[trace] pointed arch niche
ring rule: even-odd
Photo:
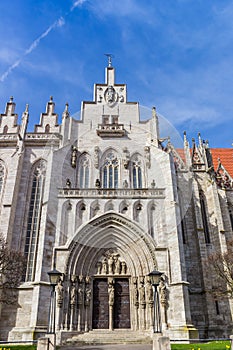
[[[81,188],[86,188],[90,187],[90,175],[91,161],[90,157],[88,153],[84,153],[80,155],[78,162],[78,187]]]
[[[101,179],[101,183],[103,188],[117,188],[119,187],[120,179],[120,163],[119,158],[117,153],[114,149],[110,148],[111,149],[106,150],[103,155],[101,159],[101,175],[100,173]]]
[[[45,179],[47,162],[43,159],[38,159],[34,164],[31,171],[30,182],[28,197],[28,204],[29,202],[28,211],[26,225],[26,235],[24,252],[27,260],[27,266],[26,270],[25,281],[33,281],[35,276],[37,257],[41,216]]]
[[[133,154],[130,161],[130,180],[131,188],[141,188],[145,187],[144,165],[143,158],[143,157],[138,153]]]
[[[119,214],[113,213],[106,213],[98,217],[93,219],[87,224],[82,226],[72,239],[67,242],[66,246],[68,257],[65,265],[59,267],[59,248],[57,248],[57,267],[67,274],[72,275],[92,276],[97,274],[97,263],[106,250],[113,249],[117,251],[124,259],[128,268],[128,273],[132,276],[140,276],[147,275],[153,268],[157,268],[155,253],[156,246],[154,240],[147,234],[146,234],[138,224]],[[63,247],[62,252],[65,252]],[[64,262],[65,259],[60,260]]]
[[[106,315],[113,320],[112,328],[123,328],[114,323],[118,320],[114,313],[119,309],[117,307],[112,315],[108,306],[113,304],[121,309],[121,303],[117,302],[117,294],[111,300],[111,291],[114,292],[119,286],[128,290],[124,297],[128,306],[127,321],[127,328],[140,330],[151,329],[153,320],[153,299],[148,291],[148,284],[152,291],[151,283],[147,275],[154,269],[158,269],[155,253],[156,249],[154,241],[138,224],[119,214],[108,212],[89,221],[87,225],[82,225],[79,230],[65,246],[56,249],[56,268],[64,274],[64,286],[67,298],[62,299],[64,308],[60,307],[58,311],[58,329],[69,329],[81,331],[86,331],[96,327],[96,318],[103,313],[95,312],[95,308],[101,303],[101,309],[106,307]],[[112,329],[111,324],[107,322],[105,326],[99,328]],[[104,292],[100,299],[98,293]],[[69,320],[64,324],[64,319]]]
[[[0,203],[1,201],[1,200],[4,188],[4,185],[6,177],[6,170],[4,162],[0,159]]]

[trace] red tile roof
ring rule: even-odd
[[[213,160],[214,165],[214,169],[216,170],[218,166],[218,158],[220,159],[221,163],[231,176],[232,178],[233,176],[233,148],[211,148],[211,152]]]

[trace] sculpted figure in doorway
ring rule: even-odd
[[[107,258],[104,258],[102,265],[102,269],[101,273],[103,274],[107,274],[108,272],[108,265]]]
[[[114,283],[113,279],[110,279],[109,282],[108,286],[109,300],[109,305],[112,306],[114,305]]]
[[[113,266],[114,262],[113,257],[111,254],[108,259],[108,272],[109,274],[113,274]]]
[[[121,263],[118,256],[115,256],[115,274],[120,274],[121,272]]]
[[[149,278],[147,278],[145,287],[146,291],[146,299],[147,305],[148,303],[151,307],[153,304],[153,288],[152,286]]]
[[[57,287],[57,291],[58,295],[57,302],[58,307],[62,307],[63,302],[64,294],[63,279],[61,278],[60,277]]]
[[[145,292],[144,283],[144,279],[142,278],[140,278],[139,294],[140,299],[139,297],[139,300],[141,305],[144,306],[145,306],[146,303],[145,298]]]

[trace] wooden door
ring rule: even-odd
[[[94,279],[93,286],[93,310],[92,325],[93,329],[108,329],[109,327],[109,313],[108,292],[108,286],[107,279],[101,278],[97,279]]]
[[[129,286],[129,280],[126,278],[116,278],[115,281],[115,288],[114,309],[114,314],[113,312],[114,323],[113,321],[114,328],[129,328],[131,327],[130,322],[130,307]]]

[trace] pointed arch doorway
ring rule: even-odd
[[[152,328],[153,316],[153,299],[148,299],[151,294],[147,292],[148,287],[153,289],[147,276],[157,265],[155,255],[155,244],[151,237],[136,223],[121,215],[111,212],[93,219],[81,228],[67,245],[67,255],[65,271],[67,291],[63,293],[68,297],[64,301],[65,305],[60,309],[59,320],[59,326],[70,330],[87,331],[93,329],[99,330],[104,329],[117,329],[148,330]],[[59,248],[57,254],[57,261],[59,261]],[[69,282],[72,277],[74,282]],[[62,250],[64,255],[64,246]]]

